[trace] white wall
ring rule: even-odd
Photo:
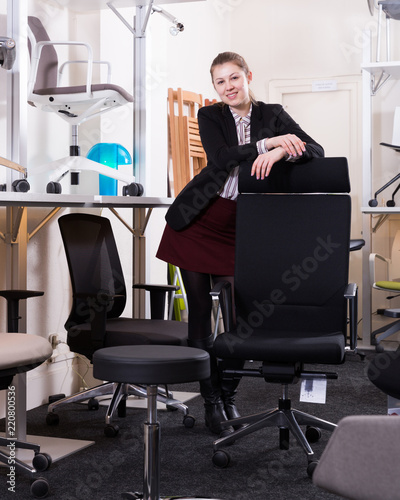
[[[370,15],[365,0],[327,2],[319,0],[279,0],[209,0],[180,4],[170,4],[163,6],[184,24],[185,30],[175,38],[169,35],[169,22],[157,13],[151,16],[147,33],[146,107],[147,111],[147,169],[146,195],[165,196],[167,183],[167,89],[180,87],[200,93],[209,98],[216,97],[209,75],[210,63],[217,53],[227,50],[237,51],[245,57],[253,73],[252,87],[257,99],[268,101],[270,83],[279,80],[332,78],[351,75],[359,78],[363,44],[362,31],[369,28],[375,31],[375,21]],[[93,44],[96,58],[111,60],[113,65],[113,81],[132,92],[133,80],[132,50],[133,42],[132,34],[111,11],[77,14],[42,0],[29,0],[29,13],[41,17],[52,39],[79,39]],[[29,288],[45,290],[45,297],[28,302],[29,331],[45,337],[54,332],[65,338],[64,322],[69,310],[69,279],[57,225],[54,219],[29,243]],[[28,169],[67,155],[69,143],[69,127],[59,117],[29,107]],[[132,153],[132,108],[128,106],[83,125],[80,132],[82,155],[96,142],[119,142]],[[164,210],[154,210],[147,230],[149,282],[166,282],[166,265],[154,259],[164,222]],[[390,82],[374,104],[377,110],[385,97],[383,116],[377,122],[377,142],[391,137],[391,115],[398,93],[398,83]],[[62,377],[55,383],[48,383],[38,396],[30,401],[31,406],[39,404],[50,394],[61,392],[80,384],[63,361]],[[378,145],[378,162],[373,185],[379,185],[398,168],[396,154],[389,151],[381,152]],[[127,279],[131,270],[131,235],[117,222],[113,222]],[[5,94],[2,90],[0,98],[0,154],[5,155]],[[321,105],[321,126],[326,127],[324,134],[336,135]],[[30,228],[45,215],[43,209],[30,210]],[[361,157],[355,157],[351,165],[352,175],[361,176]],[[52,367],[41,367],[42,378],[51,379]],[[120,10],[130,22],[135,12],[132,7]],[[0,84],[3,90],[5,83],[4,72],[0,72]],[[4,260],[4,246],[0,241],[0,258]],[[0,22],[4,23],[4,11],[0,9]],[[0,324],[4,327],[4,304]],[[358,126],[362,126],[360,108]],[[0,275],[4,284],[4,268]],[[354,210],[359,208],[358,200]]]

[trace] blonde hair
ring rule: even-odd
[[[250,71],[248,65],[243,57],[236,53],[227,51],[228,52],[223,52],[218,54],[213,60],[210,68],[210,72],[212,81],[213,81],[213,71],[216,66],[221,65],[227,63],[232,63],[236,65],[244,72],[247,78]],[[256,100],[251,90],[249,88],[249,95],[252,102],[256,105]]]

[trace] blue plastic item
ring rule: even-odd
[[[127,165],[132,164],[132,159],[130,154],[125,147],[116,143],[98,143],[91,148],[87,155],[87,158],[93,161],[106,165],[117,170],[119,165]],[[118,180],[99,174],[99,195],[107,195],[116,196],[118,193]]]

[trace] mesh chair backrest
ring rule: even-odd
[[[235,269],[235,290],[238,322],[244,333],[258,328],[300,332],[308,331],[331,332],[346,331],[346,305],[343,295],[348,279],[351,204],[349,195],[305,194],[243,194],[238,197]]]
[[[57,53],[53,45],[49,46],[44,46],[42,49],[34,91],[40,89],[52,88],[57,87],[58,74],[58,60]],[[38,18],[29,15],[28,19],[28,23],[35,39],[33,43],[44,41],[51,41],[42,23]],[[31,41],[28,39],[28,45],[30,56],[32,51]]]
[[[119,317],[125,308],[126,300],[126,289],[121,265],[111,225],[108,219],[98,216],[87,214],[75,213],[59,217],[59,224],[66,254],[70,274],[73,296],[73,302],[71,312],[66,324],[67,331],[71,325],[82,324],[89,320],[90,314],[86,300],[76,296],[80,294],[97,294],[102,292],[122,296],[115,299],[107,313],[107,318]]]

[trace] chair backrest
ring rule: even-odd
[[[203,99],[201,94],[183,90],[179,87],[176,91],[169,87],[168,92],[169,139],[169,153],[172,169],[169,173],[169,188],[172,195],[176,196],[186,185],[206,164],[206,155],[201,142],[197,119],[197,112],[199,108],[203,106]]]
[[[121,264],[111,226],[110,221],[106,218],[89,214],[75,213],[62,216],[58,220],[67,259],[71,280],[73,299],[71,311],[65,325],[67,330],[72,326],[82,324],[89,321],[90,312],[85,294],[94,295],[104,292],[118,296],[112,303],[107,313],[107,319],[119,317],[125,308],[126,300],[126,288]]]
[[[346,333],[347,309],[344,293],[348,280],[351,204],[349,194],[326,194],[319,189],[314,193],[300,194],[294,182],[291,193],[282,194],[264,194],[240,194],[237,203],[237,216],[235,270],[235,299],[238,324],[245,336],[256,329],[297,332],[317,332],[321,333],[341,332]],[[307,171],[307,164],[300,165],[292,164],[287,168],[303,171],[302,184]],[[324,168],[312,172],[321,180],[321,185],[325,186]],[[315,176],[309,183],[318,188],[318,180]],[[346,159],[335,159],[341,168]],[[348,171],[342,185],[347,187]],[[321,166],[325,159],[319,159],[316,163]]]
[[[58,60],[57,53],[53,45],[50,45],[43,47],[39,64],[35,86],[33,90],[57,87],[58,73]],[[28,37],[28,49],[31,56],[33,45],[39,42],[51,41],[41,21],[36,17],[32,16],[28,16],[28,25],[33,39]]]

